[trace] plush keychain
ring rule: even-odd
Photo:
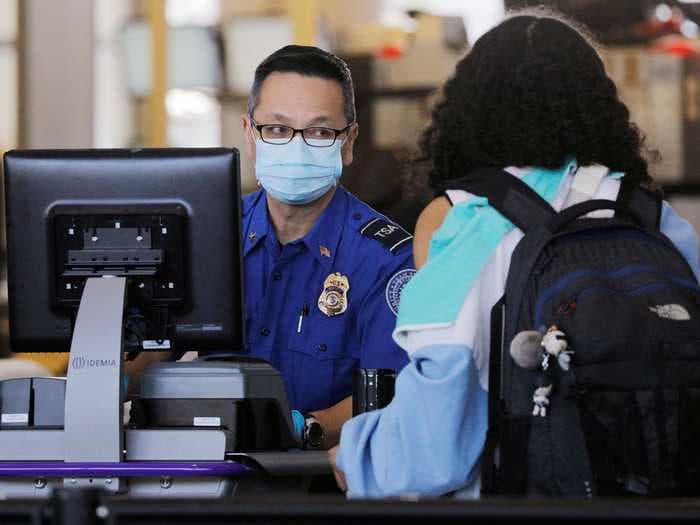
[[[536,388],[533,394],[533,401],[534,405],[532,415],[535,416],[546,417],[548,407],[550,403],[549,398],[552,394],[553,388],[552,378],[546,374],[540,374],[537,379],[536,384]]]
[[[568,342],[565,335],[556,325],[552,325],[543,336],[541,345],[547,354],[556,357],[559,367],[564,371],[569,371],[570,367],[572,351],[568,350]]]
[[[554,388],[554,379],[548,371],[550,364],[550,359],[555,357],[559,367],[564,371],[569,371],[571,366],[571,355],[573,351],[569,350],[568,342],[566,336],[556,325],[552,325],[546,332],[530,330],[519,332],[513,339],[510,346],[510,353],[516,364],[522,368],[531,370],[539,368],[543,371],[537,378],[533,395],[533,416],[546,417],[549,400]]]

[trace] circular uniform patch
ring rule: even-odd
[[[392,276],[387,285],[385,294],[387,303],[392,312],[397,316],[402,292],[404,288],[416,273],[416,269],[404,269]]]

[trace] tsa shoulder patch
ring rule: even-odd
[[[399,226],[380,218],[373,218],[361,227],[360,232],[364,236],[372,238],[383,244],[391,253],[395,253],[402,247],[410,242],[413,236]]]
[[[387,304],[394,315],[398,315],[398,311],[402,292],[405,287],[416,273],[416,269],[405,269],[398,272],[392,276],[387,285],[385,295]]]

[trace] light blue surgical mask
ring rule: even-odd
[[[315,201],[335,186],[342,173],[342,157],[341,150],[344,141],[338,140],[330,147],[312,147],[307,145],[301,137],[296,137],[286,144],[270,144],[256,138],[256,152],[255,175],[262,187],[274,198],[287,204],[302,205]]]

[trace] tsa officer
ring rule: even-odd
[[[289,45],[273,53],[258,66],[243,122],[247,154],[255,163],[255,174],[261,189],[243,198],[243,246],[247,343],[252,356],[270,361],[283,374],[291,407],[306,416],[306,429],[313,428],[315,444],[331,446],[337,442],[340,427],[351,415],[352,370],[356,368],[392,368],[398,371],[408,362],[407,354],[391,340],[401,291],[413,274],[412,236],[338,185],[344,165],[351,164],[358,125],[355,121],[354,92],[349,68],[340,58],[315,47]]]

